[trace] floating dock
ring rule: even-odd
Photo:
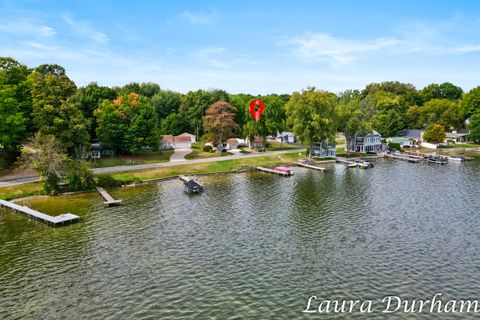
[[[318,170],[324,172],[322,171],[326,170],[325,168],[321,167],[308,164],[300,162],[295,163],[299,166],[311,169]]]
[[[269,168],[261,167],[256,167],[257,170],[270,173],[276,174],[284,176],[289,176],[293,174],[290,172],[282,171]]]
[[[0,200],[0,207],[5,207],[17,212],[20,212],[27,215],[30,218],[36,219],[47,224],[54,226],[64,225],[74,223],[79,221],[80,217],[69,213],[60,215],[54,217],[40,212],[32,209],[26,206],[22,206],[5,200]]]
[[[100,187],[97,187],[96,189],[105,200],[104,204],[108,206],[111,206],[118,205],[122,204],[122,200],[115,200],[107,191]]]
[[[414,163],[417,163],[421,161],[421,158],[414,157],[414,156],[398,154],[385,154],[385,157],[395,159],[406,161]]]

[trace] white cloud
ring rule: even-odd
[[[189,22],[193,24],[201,25],[212,24],[216,23],[218,19],[218,13],[216,10],[212,10],[208,12],[197,12],[186,10],[179,14],[182,19]]]
[[[65,13],[61,15],[61,16],[64,21],[70,26],[75,33],[85,36],[89,38],[98,43],[106,43],[108,40],[108,36],[104,33],[96,30],[92,27],[90,22],[86,21],[80,21],[75,20],[70,13]]]
[[[204,48],[196,51],[193,55],[196,59],[203,63],[207,64],[214,67],[221,68],[228,68],[230,64],[230,63],[223,61],[220,57],[220,55],[226,52],[226,48],[218,47],[207,47],[209,48]]]
[[[46,37],[53,37],[56,33],[55,29],[49,26],[31,21],[32,20],[19,20],[13,21],[7,21],[0,24],[0,32],[11,34],[21,34],[37,36]]]
[[[372,40],[363,41],[347,39],[336,38],[326,33],[317,33],[295,38],[286,42],[292,44],[294,53],[304,61],[311,62],[322,60],[340,64],[346,63],[357,59],[360,54],[368,52],[376,52],[396,45],[399,43],[399,39],[387,38],[380,38]]]

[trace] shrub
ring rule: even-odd
[[[212,152],[213,150],[212,146],[208,145],[204,145],[206,146],[203,146],[203,151],[206,152]]]
[[[95,183],[92,172],[91,172],[87,162],[78,160],[74,160],[69,162],[67,174],[67,179],[70,191],[81,191],[90,190],[95,187]]]
[[[388,146],[391,149],[400,151],[401,149],[400,143],[390,142],[389,141]]]
[[[96,184],[101,187],[106,188],[113,188],[122,186],[123,182],[120,180],[115,179],[112,175],[108,174],[100,174],[96,176]]]

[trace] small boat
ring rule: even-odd
[[[430,155],[426,157],[426,159],[429,163],[442,164],[446,164],[448,162],[448,158],[443,156],[431,155]]]
[[[293,174],[293,172],[291,168],[291,167],[282,166],[278,166],[274,168],[277,172],[278,171],[284,172],[289,174]]]
[[[364,159],[357,159],[355,161],[358,167],[365,169],[372,168],[374,167],[373,163]]]
[[[354,162],[356,163],[349,163],[348,166],[349,168],[353,168],[358,167],[358,163]]]
[[[466,160],[464,155],[460,155],[456,156],[451,156],[448,158],[450,161],[457,162],[465,162]]]
[[[184,191],[188,193],[200,193],[204,191],[203,187],[193,180],[189,180],[189,181],[184,183]]]

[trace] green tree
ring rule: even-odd
[[[158,150],[159,146],[160,133],[159,133],[157,113],[153,106],[152,106],[147,99],[143,101],[141,101],[140,108],[136,109],[132,117],[127,135],[127,147],[129,152],[132,153],[138,152],[142,147],[148,147],[154,150]]]
[[[458,100],[462,97],[463,91],[460,87],[454,85],[448,82],[446,82],[439,85],[439,84],[432,83],[418,92],[422,102],[426,102],[433,99],[439,99]]]
[[[188,131],[196,135],[197,137],[203,135],[203,130],[202,119],[205,114],[206,109],[215,102],[220,101],[228,102],[228,95],[225,91],[221,90],[203,91],[205,90],[198,90],[194,92],[191,91],[182,97],[181,101],[181,105],[178,112],[185,120],[188,125]]]
[[[239,125],[235,121],[235,114],[237,111],[235,107],[226,102],[218,101],[213,104],[206,110],[206,114],[203,118],[203,122],[205,134],[205,136],[215,144],[222,144],[227,138],[232,137],[239,128]]]
[[[155,110],[146,97],[140,96],[136,93],[125,94],[120,96],[112,102],[104,100],[94,114],[96,118],[98,126],[96,130],[98,136],[105,147],[121,152],[129,152],[134,153],[144,147],[149,147],[153,149],[158,149],[159,140],[158,118]]]
[[[392,109],[386,112],[384,112],[374,115],[371,120],[373,128],[381,134],[382,136],[387,137],[397,136],[404,127],[404,121],[401,115],[397,111]]]
[[[50,195],[58,194],[59,190],[58,183],[65,170],[66,162],[68,158],[60,142],[52,135],[44,135],[40,133],[36,133],[34,137],[30,141],[27,147],[23,148],[21,159],[22,164],[28,167],[33,167],[39,175],[43,183],[45,192]]]
[[[181,103],[182,94],[180,93],[169,90],[161,90],[150,98],[151,102],[153,106],[156,110],[159,119],[163,119],[172,113],[178,111],[180,107]]]
[[[307,153],[308,155],[314,142],[320,142],[326,145],[330,144],[334,142],[337,129],[335,115],[335,111],[337,103],[337,97],[333,94],[328,92],[308,90],[301,93],[295,92],[291,97],[285,107],[289,123],[292,124],[293,132],[307,147]]]
[[[5,162],[10,162],[18,153],[19,147],[25,138],[26,128],[25,126],[26,120],[23,114],[20,110],[19,104],[16,98],[14,86],[6,83],[5,71],[0,69],[0,158],[4,159]]]
[[[102,101],[106,99],[111,101],[117,97],[116,91],[108,87],[103,86],[99,86],[96,82],[92,82],[86,86],[78,89],[75,95],[75,101],[78,102],[84,117],[88,120],[90,125],[88,131],[91,137],[96,137],[96,121],[94,121],[94,112],[99,106]]]
[[[189,125],[181,115],[177,113],[172,113],[166,117],[161,123],[161,127],[160,131],[162,135],[167,135],[169,134],[174,135],[178,135],[185,132],[189,130]]]
[[[442,143],[446,138],[446,135],[444,126],[440,124],[430,124],[426,129],[423,137],[426,142],[438,144],[438,143]]]
[[[139,83],[134,82],[127,84],[120,88],[116,88],[119,95],[127,95],[131,93],[136,93],[143,96],[148,97],[152,97],[156,94],[160,92],[160,86],[157,84],[149,82],[147,83]]]
[[[477,87],[471,90],[463,96],[460,102],[460,105],[464,113],[464,114],[467,118],[480,111],[480,86]]]
[[[56,65],[41,65],[34,70],[29,76],[32,87],[31,91],[33,108],[33,120],[38,131],[45,135],[53,135],[58,138],[70,154],[79,155],[78,153],[88,142],[89,138],[88,131],[89,125],[88,120],[84,118],[80,105],[70,98],[76,93],[76,85],[67,76],[64,69],[60,66]]]
[[[470,138],[471,139],[477,142],[479,142],[480,140],[480,109],[478,112],[473,114],[470,119],[470,124],[469,122],[468,128],[470,132],[469,136]]]
[[[456,101],[445,99],[433,99],[426,102],[423,106],[419,108],[420,115],[419,119],[419,123],[424,127],[434,123],[439,123],[448,128],[453,128],[460,129],[463,125],[464,116],[460,106]]]

